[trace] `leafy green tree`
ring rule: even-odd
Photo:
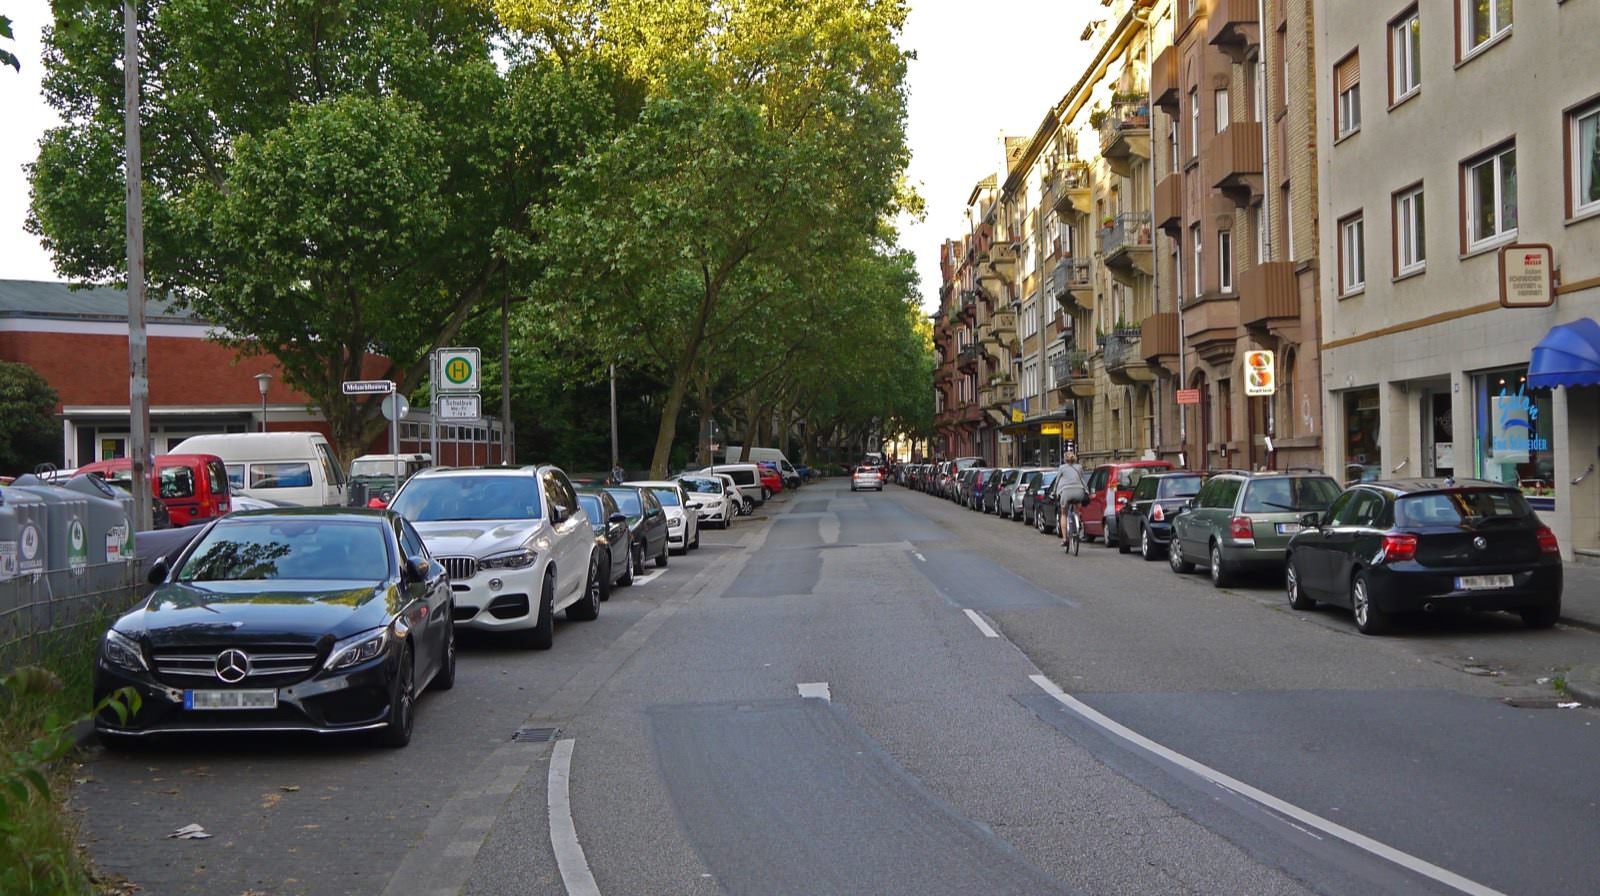
[[[143,23],[145,222],[150,283],[221,327],[241,352],[274,354],[290,382],[308,393],[327,415],[341,454],[359,453],[384,427],[378,399],[345,399],[339,385],[346,378],[393,378],[408,394],[426,380],[428,352],[453,341],[473,318],[498,308],[500,296],[527,277],[502,248],[511,232],[530,242],[528,210],[550,189],[552,165],[577,156],[608,127],[618,92],[602,65],[553,67],[505,35],[487,5],[463,0],[433,4],[380,0],[215,3],[208,0],[154,0]],[[124,274],[120,2],[84,0],[57,6],[57,22],[47,35],[45,95],[66,123],[46,134],[33,169],[32,230],[41,235],[63,274],[91,282],[117,282]]]
[[[20,62],[16,56],[8,50],[0,49],[0,65],[7,65],[20,72]],[[11,19],[0,14],[0,38],[9,41],[14,40]]]
[[[32,471],[41,461],[59,463],[61,456],[61,429],[54,416],[58,397],[45,379],[29,366],[21,363],[0,362],[0,473],[13,475]]]

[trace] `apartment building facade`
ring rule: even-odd
[[[1600,353],[1600,114],[1599,4],[1566,0],[1398,0],[1376,14],[1371,5],[1315,0],[1317,129],[1322,195],[1317,235],[1322,256],[1323,381],[1329,430],[1324,462],[1353,478],[1400,475],[1474,477],[1519,484],[1561,541],[1563,552],[1600,552],[1600,370],[1580,356]]]

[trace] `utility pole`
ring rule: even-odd
[[[128,451],[131,464],[134,518],[131,522],[136,532],[152,529],[151,452],[149,422],[148,346],[145,319],[145,279],[142,222],[142,165],[140,148],[138,11],[135,0],[124,0],[124,51],[127,280],[129,338],[130,430]]]
[[[511,465],[514,461],[511,424],[511,376],[509,346],[509,292],[502,293],[501,314],[502,343],[501,348],[501,381],[502,393],[501,398],[502,440],[500,461],[502,465]]]
[[[610,365],[610,419],[611,441],[611,459],[613,469],[619,465],[616,381],[615,363]]]

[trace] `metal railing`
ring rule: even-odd
[[[1150,247],[1152,239],[1151,217],[1149,212],[1123,212],[1115,217],[1111,225],[1101,228],[1099,232],[1099,242],[1101,253],[1108,255],[1125,248],[1134,247]]]

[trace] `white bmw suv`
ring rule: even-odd
[[[406,480],[389,507],[411,521],[435,559],[447,568],[454,597],[456,626],[516,633],[525,646],[544,650],[552,645],[554,614],[565,609],[568,620],[587,621],[597,618],[604,575],[593,532],[567,476],[557,467],[545,465],[516,468],[480,469],[429,468]]]

